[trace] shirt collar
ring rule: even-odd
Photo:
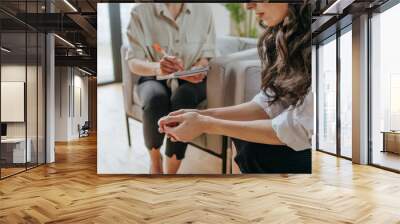
[[[168,10],[165,4],[166,3],[153,3],[155,4],[155,8],[158,15],[162,15],[163,13],[165,16],[164,11],[167,10]],[[191,4],[183,3],[183,9],[182,11],[187,13],[189,14],[191,13],[193,9],[192,10],[192,6]]]

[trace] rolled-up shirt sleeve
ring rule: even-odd
[[[276,133],[277,137],[284,143],[289,147],[297,151],[299,151],[311,148],[311,139],[313,132],[313,100],[312,93],[309,93],[306,97],[302,105],[295,107],[291,107],[286,110],[273,119],[272,120],[272,127]]]
[[[282,112],[286,107],[280,102],[276,102],[275,104],[269,105],[269,101],[270,97],[266,95],[264,91],[260,91],[251,101],[257,104],[265,111],[269,118],[269,119],[273,119],[274,118]]]
[[[203,46],[202,52],[201,55],[202,58],[212,58],[216,57],[216,47],[215,49],[216,37],[215,26],[213,16],[211,12],[210,11],[210,15],[209,26],[207,34],[205,43]]]
[[[143,28],[143,24],[142,24],[138,14],[134,8],[131,13],[131,17],[130,22],[127,29],[127,35],[130,47],[127,52],[125,56],[125,60],[130,60],[134,58],[139,59],[151,59],[147,57],[148,53],[146,47],[144,33]]]

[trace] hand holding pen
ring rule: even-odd
[[[153,44],[152,46],[155,51],[159,53],[163,56],[161,60],[160,61],[160,70],[161,75],[167,75],[176,72],[185,70],[184,69],[182,60],[178,58],[175,56],[168,55],[163,48],[161,48],[159,44]]]

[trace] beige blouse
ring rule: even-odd
[[[147,60],[157,62],[162,58],[162,55],[154,50],[152,44],[159,44],[170,55],[177,56],[183,60],[185,69],[189,69],[201,58],[210,58],[215,57],[215,30],[212,12],[207,4],[197,3],[184,3],[182,11],[175,21],[164,3],[142,3],[132,9],[131,15],[131,19],[127,30],[127,34],[130,45],[130,49],[127,53],[125,59],[129,60],[134,58]]]

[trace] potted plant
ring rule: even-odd
[[[225,8],[229,11],[232,23],[232,31],[231,31],[233,36],[247,37],[256,38],[258,34],[258,25],[255,16],[254,12],[251,10],[246,10],[243,3],[225,3]]]

